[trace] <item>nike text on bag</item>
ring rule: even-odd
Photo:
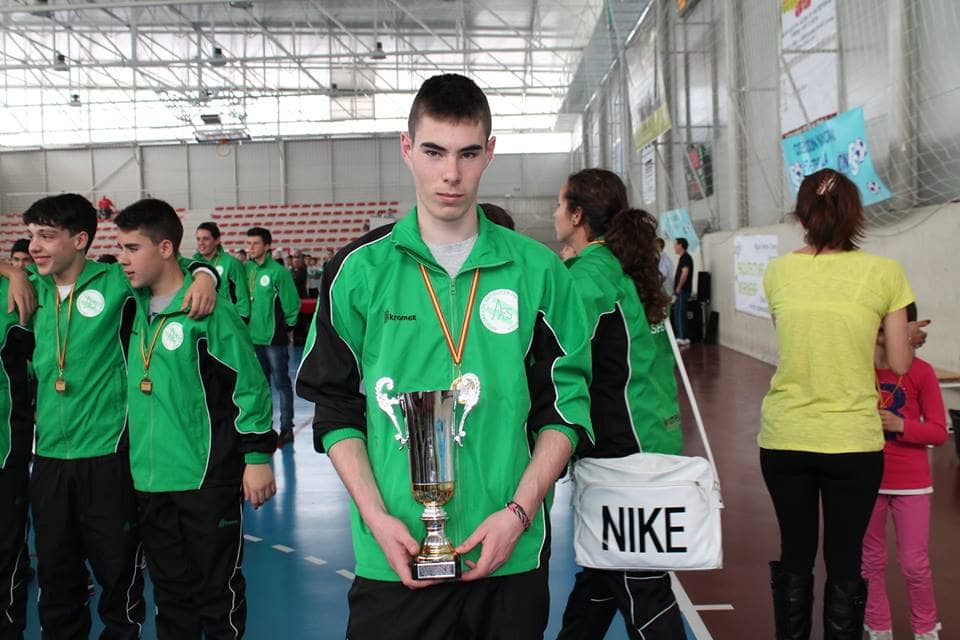
[[[630,571],[691,570],[718,569],[722,567],[721,511],[723,507],[717,470],[698,406],[670,324],[664,323],[699,432],[708,458],[642,452],[621,458],[582,458],[574,464],[575,489],[573,495],[575,556],[578,565],[591,568]]]

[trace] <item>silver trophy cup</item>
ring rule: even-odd
[[[427,531],[417,556],[411,563],[412,577],[416,579],[452,579],[461,577],[461,567],[453,546],[443,528],[448,517],[443,507],[454,495],[455,454],[457,433],[458,395],[456,390],[441,390],[400,394],[400,401],[407,428],[407,440],[413,497],[425,507],[421,517]]]

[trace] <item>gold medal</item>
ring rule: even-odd
[[[54,386],[56,392],[61,394],[65,393],[67,386],[63,374],[65,366],[67,343],[70,321],[72,316],[73,300],[74,293],[76,289],[76,285],[72,285],[67,304],[67,311],[66,326],[61,340],[61,327],[60,322],[61,310],[61,302],[59,293],[55,293],[56,333],[56,339],[58,374]]]
[[[149,373],[150,365],[155,346],[158,338],[162,330],[167,318],[163,317],[160,321],[156,329],[148,350],[144,342],[144,335],[146,332],[146,328],[141,332],[140,339],[140,348],[144,371],[139,387],[141,392],[148,395],[152,393],[153,386]]]
[[[145,394],[151,394],[153,385],[151,379],[148,377],[144,377],[140,382],[140,391]]]
[[[65,393],[66,389],[66,381],[62,376],[58,376],[55,381],[54,387],[56,392],[61,393]]]

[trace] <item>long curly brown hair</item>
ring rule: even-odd
[[[601,169],[586,169],[568,176],[565,195],[568,209],[573,214],[579,207],[589,228],[588,239],[603,236],[607,246],[620,262],[624,271],[634,282],[648,322],[655,325],[665,319],[669,299],[663,290],[659,264],[658,247],[656,243],[657,220],[644,210],[629,208],[625,184],[615,173]]]

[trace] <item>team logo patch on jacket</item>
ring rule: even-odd
[[[519,310],[517,293],[509,289],[496,289],[486,294],[480,304],[480,317],[483,324],[488,330],[498,334],[506,334],[517,330],[519,325]]]
[[[163,331],[161,340],[165,348],[170,351],[176,350],[178,348],[183,344],[184,335],[182,323],[174,322],[167,324]]]
[[[78,296],[76,304],[77,311],[82,315],[89,318],[95,317],[102,313],[105,307],[105,300],[103,294],[96,290],[91,289],[83,292]]]
[[[270,276],[265,274],[259,279],[259,284],[263,287],[268,287],[270,284],[271,280]]]

